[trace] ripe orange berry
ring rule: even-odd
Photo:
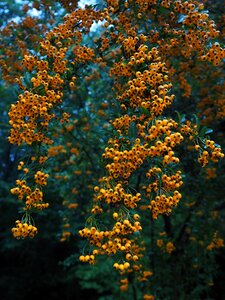
[[[133,258],[134,261],[137,261],[138,260],[138,256],[136,255],[134,255]]]
[[[124,268],[127,269],[130,267],[130,263],[129,262],[125,262],[124,264]]]
[[[135,221],[139,220],[140,216],[137,214],[136,214],[133,216],[134,220],[137,220]]]
[[[118,213],[114,212],[113,214],[113,218],[116,219],[118,219]]]

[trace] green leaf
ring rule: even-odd
[[[181,124],[182,123],[186,120],[186,115],[185,114],[181,114],[177,111],[174,112],[176,113],[178,118],[178,122]]]
[[[209,128],[208,128],[205,126],[203,126],[200,131],[200,136],[206,136],[204,135],[209,134],[213,132],[213,130]]]
[[[147,109],[143,107],[142,106],[140,110],[142,114],[144,114],[149,117],[150,115],[150,111]]]
[[[199,130],[200,126],[200,121],[197,115],[195,114],[193,114],[193,116],[195,120],[197,126],[197,130]]]

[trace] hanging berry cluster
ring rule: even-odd
[[[23,161],[19,163],[18,170],[22,171],[21,180],[16,180],[16,187],[11,189],[11,193],[17,196],[25,204],[24,209],[27,215],[37,210],[41,210],[48,207],[49,203],[44,203],[43,198],[43,187],[47,185],[47,180],[49,175],[46,169],[46,163],[51,153],[45,150],[43,153],[43,145],[47,150],[54,143],[51,134],[51,127],[53,122],[57,122],[61,124],[67,123],[71,115],[63,111],[60,117],[57,109],[63,100],[64,92],[68,84],[73,89],[76,81],[76,67],[79,63],[83,63],[94,60],[93,50],[86,47],[79,46],[82,39],[83,32],[88,33],[93,22],[98,20],[105,13],[97,12],[91,9],[78,9],[64,18],[64,23],[59,25],[47,33],[45,38],[40,43],[40,51],[41,59],[36,55],[25,53],[22,63],[30,74],[30,82],[27,86],[23,85],[23,78],[19,78],[20,87],[24,90],[18,97],[18,101],[14,104],[12,104],[9,113],[9,123],[11,126],[10,135],[8,139],[10,143],[24,146],[27,145],[31,147],[30,155],[26,162]],[[75,57],[70,62],[65,58],[69,48]],[[24,235],[21,230],[16,231],[17,237],[21,234],[24,238],[30,234]],[[68,78],[65,81],[65,74],[69,72]]]
[[[149,218],[157,219],[159,215],[164,214],[169,215],[172,211],[173,207],[177,206],[182,196],[179,190],[183,183],[180,163],[181,159],[178,155],[178,146],[189,141],[197,145],[200,140],[204,144],[200,148],[198,161],[204,166],[211,160],[216,162],[224,156],[219,147],[215,147],[211,142],[199,138],[199,130],[198,126],[188,121],[182,124],[167,116],[167,112],[176,97],[170,92],[172,88],[166,55],[166,42],[158,47],[151,47],[152,35],[138,34],[139,24],[133,24],[133,14],[138,10],[138,17],[142,18],[144,14],[158,14],[153,10],[149,12],[149,6],[157,5],[156,2],[145,5],[141,1],[136,2],[137,6],[131,1],[125,3],[126,12],[118,11],[122,9],[117,1],[108,1],[109,9],[113,16],[118,12],[118,19],[107,19],[107,27],[111,22],[120,33],[110,36],[116,43],[119,49],[114,65],[110,68],[109,75],[114,80],[113,89],[116,93],[117,105],[120,109],[120,115],[111,121],[115,133],[114,137],[109,140],[103,156],[106,165],[107,175],[99,180],[100,184],[95,189],[94,204],[88,226],[78,232],[88,240],[91,246],[91,253],[80,256],[80,260],[94,264],[97,255],[112,255],[116,257],[115,267],[122,274],[127,274],[138,270],[139,275],[144,273],[141,262],[145,248],[142,244],[141,233],[143,229],[140,217],[142,207],[150,211]],[[200,57],[202,53],[202,43],[199,48],[193,40],[193,48],[187,45],[194,34],[201,35],[203,28],[199,27],[196,31],[189,31],[190,37],[185,31],[179,31],[180,38],[171,42],[172,47],[178,46],[186,51],[181,54],[189,58],[195,50]],[[195,5],[184,5],[179,1],[174,1],[172,9],[177,13],[182,13],[186,15],[182,24],[188,27],[191,23],[187,20],[198,18],[208,20],[208,16],[200,13],[193,13]],[[176,248],[171,241],[166,249],[170,253]],[[203,43],[210,38],[214,38],[217,33],[212,30]],[[161,5],[169,9],[171,3],[162,1]],[[186,45],[183,45],[183,35],[187,36]],[[201,150],[210,147],[210,153]],[[205,30],[209,21],[202,25]],[[101,219],[106,220],[103,227]],[[122,22],[124,31],[120,27]],[[106,63],[109,57],[105,56]],[[145,179],[142,178],[145,172]]]

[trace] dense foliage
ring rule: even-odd
[[[225,296],[224,281],[224,232],[224,146],[225,88],[224,71],[225,53],[224,42],[225,32],[224,1],[176,0],[112,0],[91,2],[42,0],[38,1],[0,1],[1,21],[0,64],[1,70],[0,92],[1,96],[1,169],[0,174],[2,222],[1,239],[2,272],[0,282],[0,290],[5,299],[29,299],[33,294],[51,299],[169,299],[221,299]]]

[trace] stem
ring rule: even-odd
[[[164,225],[164,227],[168,237],[173,238],[173,233],[171,221],[169,216],[163,215]]]
[[[151,215],[151,220],[150,224],[151,228],[150,227],[151,243],[150,247],[151,249],[151,253],[152,255],[150,257],[151,267],[154,275],[155,271],[154,255],[154,222],[152,217]]]
[[[137,288],[135,283],[133,279],[132,284],[133,298],[135,300],[139,299],[137,297]]]

